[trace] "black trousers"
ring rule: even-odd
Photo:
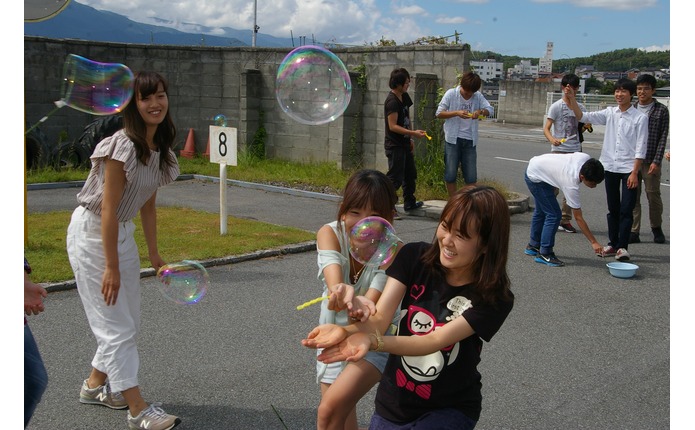
[[[398,147],[396,148],[386,149],[385,153],[388,160],[388,171],[386,175],[392,182],[396,191],[402,186],[403,190],[403,195],[404,205],[407,206],[415,204],[416,200],[414,193],[415,193],[417,174],[413,153],[410,148]]]

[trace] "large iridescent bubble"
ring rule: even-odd
[[[158,287],[164,296],[168,299],[179,304],[188,305],[198,303],[206,294],[209,281],[209,277],[205,268],[199,262],[188,260],[184,260],[180,262],[171,263],[161,267],[157,274],[159,282]]]
[[[396,254],[400,240],[396,235],[393,227],[388,221],[380,217],[372,216],[363,219],[357,222],[352,228],[349,235],[350,245],[350,253],[355,260],[366,265],[380,266],[389,263]]]
[[[278,69],[276,80],[276,98],[283,111],[294,120],[300,123],[310,125],[318,125],[330,122],[342,115],[350,102],[351,94],[351,81],[348,71],[343,63],[335,54],[324,48],[312,45],[295,48],[283,60]]]
[[[133,73],[127,66],[117,63],[105,63],[93,61],[77,55],[69,54],[64,63],[63,76],[63,97],[56,105],[66,105],[80,111],[95,115],[110,115],[121,111],[131,99],[133,94]]]

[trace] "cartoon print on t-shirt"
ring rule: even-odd
[[[431,392],[431,386],[427,383],[436,379],[447,365],[454,363],[458,355],[460,346],[458,342],[440,350],[424,356],[401,356],[401,361],[405,374],[401,370],[397,370],[396,381],[398,386],[413,392],[424,399],[429,399]],[[452,313],[444,317],[446,322],[438,322],[435,316],[427,309],[414,305],[410,305],[407,310],[407,328],[411,335],[419,336],[427,334],[442,327],[445,323],[461,316],[464,311],[472,307],[472,303],[468,298],[461,296],[455,296],[447,303],[447,307]],[[424,291],[424,286],[413,285],[410,290],[410,295],[416,299],[420,297]]]

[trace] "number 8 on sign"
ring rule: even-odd
[[[237,129],[232,127],[210,126],[210,162],[213,163],[224,164],[233,166],[237,166]]]

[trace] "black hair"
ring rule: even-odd
[[[580,175],[582,175],[586,181],[593,182],[597,184],[601,183],[604,179],[605,175],[605,171],[603,166],[601,162],[595,158],[591,158],[584,163],[580,169]]]
[[[645,84],[649,85],[652,89],[656,89],[657,82],[655,77],[653,75],[647,74],[643,74],[639,76],[638,77],[636,81],[636,86],[641,84]]]
[[[620,78],[616,83],[614,87],[616,90],[619,89],[623,89],[629,91],[631,96],[635,95],[636,91],[636,86],[635,82],[630,79],[626,78]]]
[[[391,73],[389,81],[389,88],[394,89],[400,86],[405,85],[408,80],[410,79],[410,75],[408,71],[404,68],[397,68],[399,69],[394,69]]]
[[[578,88],[580,84],[580,80],[578,76],[572,73],[564,75],[561,81],[561,86],[564,86],[563,87],[568,85],[574,88]]]
[[[133,97],[122,112],[125,132],[128,137],[135,145],[137,159],[144,164],[150,155],[150,150],[145,139],[146,125],[137,108],[137,98],[144,98],[156,93],[161,85],[168,98],[168,84],[166,79],[158,73],[149,71],[142,71],[135,74],[133,84]],[[176,136],[176,128],[171,117],[170,110],[168,108],[164,119],[158,126],[154,138],[154,143],[159,151],[160,163],[160,169],[164,169],[168,166],[174,165],[176,161],[170,157],[169,151],[172,147]]]
[[[386,220],[392,222],[397,201],[397,197],[395,189],[392,182],[383,172],[370,169],[364,169],[356,172],[349,179],[344,189],[342,196],[342,200],[338,210],[337,219],[341,220],[342,216],[352,209],[360,209],[369,207],[373,211]]]

